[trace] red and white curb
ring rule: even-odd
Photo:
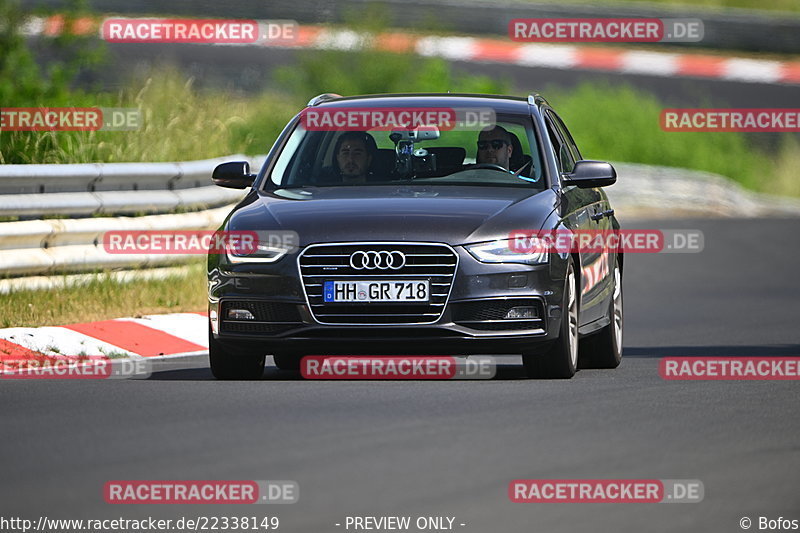
[[[52,327],[19,327],[0,329],[0,372],[9,370],[4,362],[16,361],[44,356],[90,356],[125,357],[137,359],[160,360],[206,353],[208,349],[207,317],[206,313],[176,313],[160,315],[150,315],[139,318],[124,318]]]
[[[375,48],[396,52],[411,51],[424,56],[439,57],[458,61],[512,64],[521,66],[563,69],[579,69],[670,77],[696,77],[773,84],[800,84],[800,62],[751,59],[701,54],[682,54],[652,51],[630,50],[608,47],[537,43],[517,43],[500,39],[461,37],[414,36],[406,34],[380,34],[371,39]],[[297,46],[320,48],[352,49],[362,47],[369,40],[352,31],[337,31],[303,26]]]
[[[372,35],[314,25],[300,25],[295,40],[289,43],[264,41],[251,44],[225,44],[220,46],[251,46],[285,48],[306,48],[352,50],[370,47],[391,52],[412,52],[421,55],[459,61],[510,64],[522,66],[571,70],[575,69],[668,77],[688,77],[771,84],[800,84],[800,61],[782,61],[723,56],[719,55],[632,50],[605,46],[586,46],[539,43],[517,43],[506,39],[457,36],[427,36],[398,32],[381,33]],[[53,36],[60,33],[64,24],[60,16],[32,19],[24,29],[24,34]],[[98,33],[103,19],[81,18],[73,26],[75,33],[84,34]]]

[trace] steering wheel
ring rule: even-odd
[[[501,166],[496,164],[482,163],[476,163],[468,166],[468,170],[479,169],[484,169],[500,171],[505,173],[509,173],[509,170]]]

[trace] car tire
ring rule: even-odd
[[[226,349],[209,333],[209,360],[211,371],[215,378],[222,380],[253,380],[260,379],[263,374],[265,363],[265,356]]]
[[[284,353],[282,354],[273,354],[274,365],[280,370],[296,373],[300,373],[301,355]]]
[[[622,288],[622,277],[618,262],[616,260],[614,270],[614,284],[613,295],[609,307],[609,317],[612,321],[599,332],[588,337],[582,341],[581,352],[581,368],[610,369],[616,368],[620,364],[622,357],[622,343],[624,322]]]
[[[578,289],[577,278],[571,258],[568,263],[565,278],[565,285],[562,303],[562,317],[559,336],[557,340],[543,353],[528,352],[523,354],[523,363],[526,374],[529,378],[552,379],[567,379],[573,377],[577,369],[578,345],[579,293]]]

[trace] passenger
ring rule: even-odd
[[[492,128],[488,128],[481,131],[477,142],[478,150],[476,160],[477,164],[493,164],[498,165],[506,169],[510,169],[510,160],[513,150],[510,134],[507,130],[499,126]]]

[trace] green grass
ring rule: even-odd
[[[299,51],[296,63],[276,70],[271,90],[255,96],[220,90],[199,90],[177,70],[155,68],[145,80],[130,81],[128,88],[116,94],[74,92],[74,105],[141,108],[144,119],[141,129],[129,132],[0,132],[0,163],[150,162],[201,159],[237,153],[252,155],[266,153],[285,124],[312,96],[329,91],[346,95],[394,92],[464,92],[506,94],[513,93],[510,79],[496,79],[456,70],[444,60],[365,49],[357,51]],[[800,150],[797,136],[786,134],[781,148],[769,152],[752,144],[752,138],[740,133],[661,132],[659,117],[664,104],[650,93],[624,85],[585,84],[571,91],[547,87],[543,92],[567,122],[585,157],[689,168],[725,175],[753,190],[800,197],[800,186],[795,176]],[[378,16],[361,20],[362,30],[379,31],[381,23]],[[367,24],[375,18],[374,28]]]
[[[339,52],[303,56],[298,66],[277,73],[282,88],[254,96],[244,96],[223,91],[200,91],[174,71],[157,71],[136,90],[124,91],[107,105],[141,107],[145,117],[142,130],[129,132],[3,132],[16,142],[4,146],[3,151],[16,150],[8,159],[33,163],[58,163],[192,160],[239,153],[251,155],[266,153],[285,124],[314,95],[327,91],[355,94],[404,91],[409,86],[420,92],[512,92],[509,82],[455,73],[440,59],[415,60],[410,56],[363,52],[353,55]],[[585,157],[696,169],[726,176],[753,190],[781,195],[800,196],[800,181],[796,176],[800,155],[800,144],[796,135],[785,134],[780,149],[771,152],[753,145],[752,138],[740,133],[662,132],[658,120],[664,104],[653,94],[628,86],[587,83],[571,91],[551,86],[542,91],[569,126]]]
[[[151,314],[204,311],[207,307],[207,286],[205,266],[200,259],[189,265],[186,275],[174,276],[158,280],[138,280],[126,283],[120,283],[101,274],[91,283],[77,287],[49,290],[24,290],[2,295],[3,304],[0,308],[0,328],[23,326],[32,327],[75,323]]]
[[[308,78],[286,81],[286,92],[247,97],[219,91],[199,92],[174,72],[161,72],[133,95],[153,122],[140,132],[45,134],[54,140],[37,144],[29,155],[32,162],[146,161],[196,159],[241,152],[252,154],[265,153],[289,118],[311,97],[325,89],[315,85],[325,82]],[[662,132],[658,123],[663,104],[653,95],[630,87],[587,84],[570,91],[550,89],[543,92],[569,126],[585,157],[589,158],[691,168],[725,175],[752,189],[777,194],[800,196],[800,180],[796,178],[800,162],[800,142],[787,134],[783,146],[773,154],[757,149],[744,134],[733,133],[686,133]],[[122,284],[102,276],[88,285],[48,291],[21,291],[1,296],[0,327],[54,325],[157,313],[201,311],[206,308],[205,268],[200,259],[190,265],[188,274],[163,280],[144,280]],[[457,91],[483,84],[500,92],[511,92],[497,81],[492,85],[481,79],[464,82],[448,70],[439,70],[443,65],[434,63],[417,74],[431,80],[419,90],[440,90],[443,82]],[[374,92],[397,90],[395,83],[369,86]],[[354,83],[352,90],[364,93],[362,86]]]
[[[255,101],[223,91],[199,91],[176,71],[160,70],[139,85],[115,95],[99,93],[90,97],[79,95],[75,106],[100,107],[135,107],[141,110],[143,118],[142,128],[134,131],[32,132],[0,132],[0,163],[61,163],[182,161],[209,158],[232,154],[252,145],[254,153],[261,153],[296,110],[296,102],[280,94],[267,94]]]
[[[568,125],[584,157],[590,158],[688,168],[716,173],[731,178],[748,188],[767,193],[800,196],[800,184],[796,170],[800,161],[800,144],[792,134],[783,135],[783,144],[775,154],[753,148],[750,137],[740,133],[724,132],[663,132],[659,124],[659,117],[664,105],[656,97],[629,87],[586,84],[573,91],[546,91],[549,101]],[[598,101],[597,94],[602,94],[602,100]]]
[[[800,13],[800,3],[796,0],[695,0],[691,1],[685,0],[592,0],[592,3],[605,5],[622,4],[629,4],[659,5],[670,8],[684,8],[694,11],[701,9],[716,9],[739,8]],[[567,3],[574,3],[587,4],[586,0],[566,0]],[[532,2],[537,0],[526,0]]]
[[[278,70],[272,90],[253,97],[225,90],[200,90],[177,70],[157,68],[144,79],[128,81],[127,88],[117,93],[69,91],[66,66],[44,80],[35,72],[33,60],[24,53],[23,44],[0,36],[6,48],[16,47],[16,54],[1,56],[14,61],[0,61],[0,91],[7,106],[137,107],[143,111],[143,127],[132,132],[0,132],[0,164],[24,163],[152,162],[203,159],[236,153],[265,154],[287,122],[313,96],[328,91],[347,95],[392,92],[460,92],[514,94],[510,79],[496,79],[456,71],[442,59],[364,50],[359,52],[309,51],[299,53],[297,64]],[[754,190],[800,197],[800,181],[796,177],[800,162],[800,142],[788,134],[779,150],[771,154],[754,146],[747,135],[735,133],[665,133],[659,129],[659,115],[664,105],[652,94],[628,87],[587,84],[569,92],[556,88],[542,91],[566,121],[586,158],[591,158],[691,168],[725,175]],[[205,310],[207,282],[201,258],[190,264],[187,274],[166,279],[120,283],[101,274],[89,285],[46,291],[19,291],[2,295],[0,327],[56,325],[138,315]],[[778,0],[766,6],[753,0],[699,0],[691,3],[692,7],[738,7],[771,8],[800,12],[800,0]],[[361,17],[362,29],[377,32],[386,26],[379,21],[371,26],[372,17]],[[661,0],[661,4],[680,5],[682,0]]]
[[[297,65],[278,69],[274,89],[254,97],[221,90],[198,90],[176,70],[155,70],[147,80],[117,94],[97,94],[90,105],[141,108],[145,119],[141,130],[128,132],[0,132],[1,162],[52,163],[166,161],[202,159],[242,152],[249,155],[266,153],[287,121],[315,94],[332,91],[347,95],[402,91],[437,92],[512,93],[511,82],[456,71],[442,59],[364,50],[359,52],[323,51],[300,53]],[[568,92],[553,86],[542,91],[566,121],[585,157],[695,169],[725,175],[753,190],[800,197],[800,180],[795,179],[800,150],[797,135],[785,134],[780,149],[769,152],[752,144],[752,138],[740,133],[661,132],[658,119],[664,104],[650,93],[627,86],[588,83]]]

